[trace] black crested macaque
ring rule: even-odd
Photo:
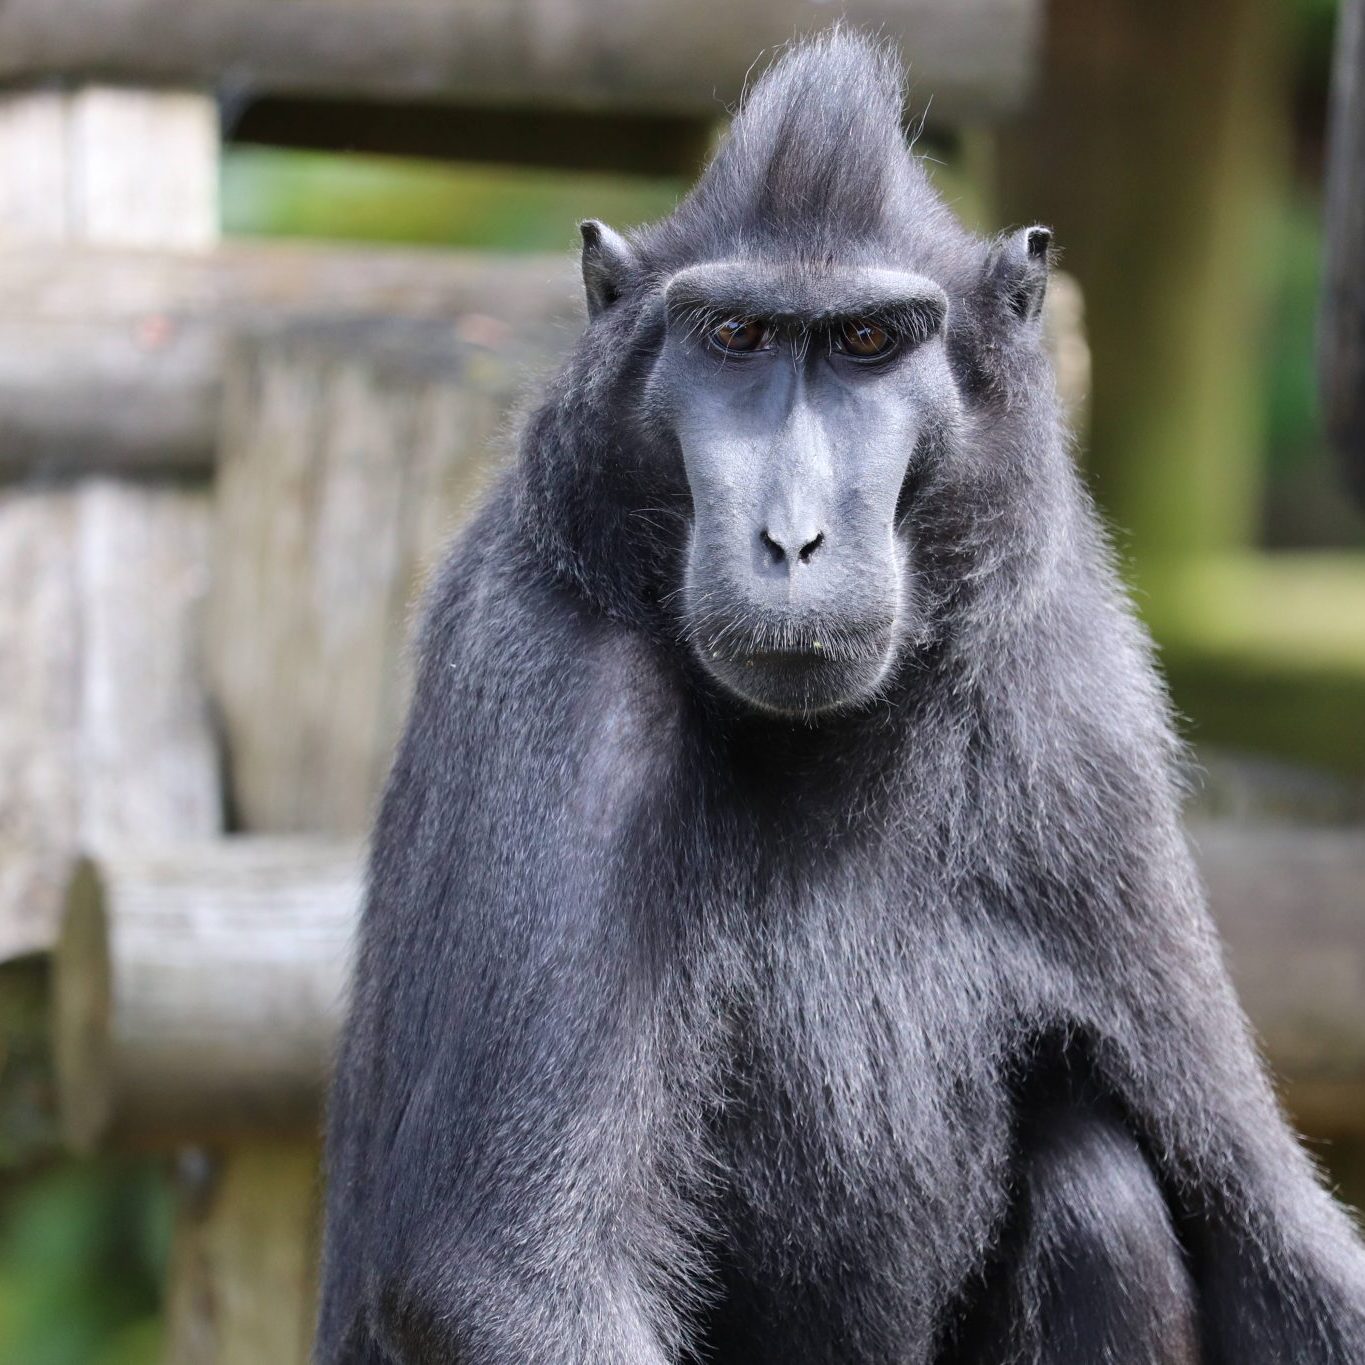
[[[1365,1252],[1279,1113],[1223,967],[1180,826],[1176,749],[1163,692],[1071,458],[1038,328],[1050,234],[1039,226],[982,242],[955,222],[903,141],[900,66],[882,46],[842,30],[790,50],[755,87],[711,167],[669,219],[624,238],[596,221],[582,225],[589,321],[579,345],[522,432],[518,458],[457,544],[429,597],[415,700],[379,817],[350,1013],[331,1104],[321,1365],[1003,1365],[1361,1365],[1365,1360]]]

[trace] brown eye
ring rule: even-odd
[[[729,318],[714,328],[710,334],[711,344],[726,352],[733,353],[753,352],[761,347],[767,336],[767,329],[763,323],[751,319]]]
[[[851,356],[861,359],[879,358],[888,354],[895,348],[896,340],[887,330],[875,323],[867,320],[853,320],[844,324],[836,336],[836,344],[839,350]]]

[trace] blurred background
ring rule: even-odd
[[[575,222],[591,214],[621,228],[665,214],[689,185],[759,53],[839,14],[815,0],[673,6],[621,0],[14,0],[0,14],[0,1365],[301,1365],[307,1357],[317,1233],[319,1103],[358,888],[359,849],[406,695],[403,637],[421,579],[506,445],[517,402],[579,326]],[[1047,331],[1085,474],[1108,516],[1139,607],[1153,629],[1198,766],[1191,822],[1232,967],[1290,1108],[1342,1195],[1365,1204],[1365,517],[1347,487],[1364,483],[1361,218],[1365,211],[1364,5],[1351,0],[847,0],[846,15],[899,41],[912,65],[910,130],[954,208],[979,230],[1047,221],[1061,248]],[[1338,120],[1330,211],[1328,126]]]

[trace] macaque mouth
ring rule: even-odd
[[[765,621],[723,625],[711,620],[703,630],[693,626],[694,649],[706,672],[727,692],[760,711],[804,718],[853,705],[874,695],[893,664],[897,637],[896,621],[889,615],[874,622],[801,624]]]

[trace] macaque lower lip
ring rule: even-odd
[[[828,655],[814,649],[806,651],[757,651],[750,654],[712,655],[708,661],[710,674],[727,691],[761,711],[790,716],[808,716],[854,705],[873,694],[885,675],[890,660],[885,653],[859,653],[856,657]]]

